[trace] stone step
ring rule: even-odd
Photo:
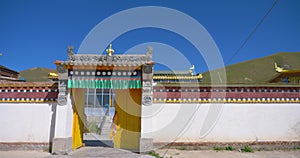
[[[101,130],[102,129],[110,129],[111,127],[111,125],[107,126],[102,126]]]
[[[110,133],[112,131],[109,129],[105,130],[103,130],[102,129],[101,134],[107,133]]]
[[[110,129],[111,129],[111,126],[107,126],[109,127],[102,127],[101,130]]]
[[[111,126],[111,124],[105,124],[101,127],[104,128],[110,128]]]

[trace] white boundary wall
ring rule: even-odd
[[[53,133],[55,131],[51,131],[53,124],[55,120],[52,120],[53,113],[56,103],[0,103],[0,123],[1,127],[0,132],[0,142],[24,142],[45,143],[49,143],[51,132]]]
[[[143,115],[142,134],[143,138],[153,138],[153,142],[171,142],[175,141],[180,142],[234,142],[257,141],[300,141],[300,104],[223,104],[158,104],[156,103],[151,106],[147,106],[143,107]],[[51,120],[57,103],[0,103],[0,123],[1,127],[0,134],[0,142],[27,142],[48,143],[51,137],[54,133],[54,124],[55,120]],[[58,124],[56,128],[60,128]]]
[[[152,122],[152,126],[143,125],[142,134],[145,137],[153,137],[153,142],[237,142],[260,141],[300,141],[300,104],[250,104],[185,104],[163,104],[155,103],[150,107],[145,108],[143,112],[146,113],[152,112],[154,114],[151,117],[147,116],[142,119]]]

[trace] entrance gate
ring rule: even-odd
[[[84,110],[85,118],[84,120],[85,124],[84,138],[84,142],[86,146],[109,146],[113,147],[113,145],[110,136],[111,128],[112,124],[112,120],[115,113],[115,90],[111,89],[100,89],[88,88],[87,90],[86,88],[85,99],[85,106]]]
[[[113,134],[114,147],[119,148],[127,149],[140,152],[147,150],[152,147],[152,143],[151,138],[144,138],[142,133],[144,125],[143,117],[141,115],[143,110],[143,106],[152,106],[152,72],[153,66],[151,49],[144,55],[113,55],[113,50],[110,45],[107,55],[83,54],[74,54],[72,48],[68,48],[68,61],[56,61],[57,69],[59,73],[59,86],[58,105],[56,117],[56,127],[61,127],[56,129],[55,135],[53,140],[52,153],[67,153],[73,149],[80,148],[83,144],[83,138],[84,122],[86,118],[84,114],[85,94],[87,89],[102,89],[113,90],[115,95],[113,102],[114,102],[117,119],[114,120],[116,134]],[[59,135],[62,126],[65,133]],[[68,114],[72,111],[73,115]],[[65,119],[65,121],[58,120]],[[70,127],[70,120],[72,124]]]

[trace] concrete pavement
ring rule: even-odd
[[[152,156],[133,153],[129,151],[120,149],[116,149],[107,147],[84,147],[74,151],[68,155],[51,155],[50,153],[41,151],[0,151],[0,158],[94,158],[98,157],[105,158],[153,158]]]
[[[266,151],[255,151],[252,153],[243,152],[235,151],[224,151],[204,150],[190,150],[164,149],[156,149],[158,150],[154,150],[162,157],[167,158],[173,157],[171,158],[300,158],[300,150],[286,150]]]
[[[106,158],[153,158],[153,157],[148,155],[144,155],[133,153],[129,151],[125,150],[112,148],[106,147],[83,147],[73,152],[68,155],[50,155],[44,158],[47,158],[88,158],[93,158],[97,157]]]
[[[107,147],[83,147],[73,152],[68,155],[52,155],[49,153],[41,151],[0,151],[0,158],[94,158],[98,157],[105,158],[154,158],[149,155],[144,155],[133,153],[129,151]],[[171,158],[188,158],[192,157],[201,158],[224,158],[222,157],[231,158],[238,158],[242,157],[247,158],[300,158],[300,150],[291,150],[269,151],[256,151],[253,153],[247,153],[236,151],[225,151],[203,150],[190,150],[162,149],[158,149],[154,151],[162,157],[167,158],[173,157]]]

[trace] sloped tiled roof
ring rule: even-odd
[[[0,65],[0,69],[5,70],[7,70],[13,72],[17,74],[18,74],[20,73],[16,71],[8,68],[2,65]]]

